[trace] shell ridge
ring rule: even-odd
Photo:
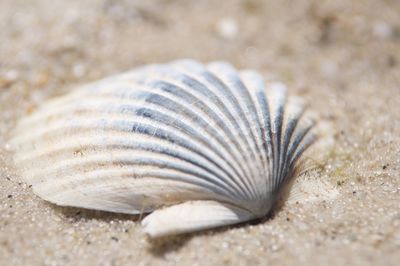
[[[236,78],[238,74],[230,73],[222,73],[222,69],[227,72],[230,72],[230,67],[225,65],[221,65],[218,63],[213,63],[209,65],[209,69],[231,93],[232,97],[237,105],[238,111],[236,111],[236,115],[238,115],[239,121],[243,122],[242,127],[244,128],[245,136],[244,136],[247,141],[249,148],[250,161],[253,162],[254,168],[253,174],[249,177],[249,181],[251,182],[256,199],[260,199],[260,194],[259,188],[256,180],[258,173],[262,172],[259,154],[257,152],[257,146],[255,142],[255,138],[252,127],[248,119],[249,112],[251,117],[254,117],[250,110],[247,112],[244,111],[243,105],[246,106],[243,102],[244,98],[248,100],[247,96],[243,91],[247,89],[236,83],[241,81]],[[234,78],[234,81],[230,80]],[[240,96],[237,96],[239,92]],[[235,78],[231,77],[234,76]]]
[[[205,97],[210,101],[215,103],[216,109],[222,109],[221,113],[226,116],[228,122],[230,122],[234,128],[239,128],[235,118],[232,116],[231,111],[229,111],[223,101],[220,100],[220,96],[217,95],[218,91],[214,92],[194,77],[190,75],[179,69],[177,69],[181,75],[179,79],[181,83],[187,90],[194,91],[199,94],[203,95]],[[240,148],[239,155],[244,153],[239,144],[235,139],[232,139],[233,142],[235,142],[235,147]],[[214,109],[210,106],[209,106],[204,102],[201,103],[209,109],[207,109],[210,113],[214,113]],[[225,126],[224,129],[228,136],[232,136],[229,131]],[[218,116],[213,116],[214,119],[219,117]],[[196,105],[199,101],[195,101]],[[202,109],[202,107],[199,108]],[[243,132],[240,133],[243,134]]]
[[[279,170],[281,166],[280,157],[281,152],[282,130],[285,109],[285,105],[287,101],[286,89],[283,87],[272,82],[267,88],[267,93],[271,94],[269,95],[270,99],[273,104],[272,109],[271,126],[272,146],[273,165],[272,186],[271,188],[273,193],[275,194],[279,188],[278,179],[279,181]]]
[[[92,186],[90,194],[84,191],[79,191],[80,185],[75,189],[67,191],[64,190],[54,197],[46,194],[46,191],[38,191],[37,187],[33,187],[35,193],[50,201],[59,205],[68,206],[74,206],[78,203],[81,207],[95,209],[126,213],[136,214],[149,212],[164,205],[176,204],[180,202],[178,195],[189,200],[215,200],[225,202],[230,202],[231,200],[219,194],[215,194],[211,190],[207,191],[204,187],[195,186],[177,181],[165,180],[160,180],[157,178],[148,177],[145,179],[136,180],[130,179],[122,180],[117,177],[110,182],[106,182],[101,186]],[[166,191],[170,191],[166,199],[162,200]],[[114,193],[117,189],[118,193]]]
[[[191,128],[189,136],[190,135],[195,135],[196,133],[196,131],[192,129]],[[177,128],[182,130],[185,128],[182,128],[186,125],[181,124],[181,126]],[[127,113],[123,110],[121,110],[121,113]],[[148,108],[143,107],[143,109],[147,109]],[[152,119],[156,120],[153,116]],[[142,109],[139,109],[139,111],[142,110]],[[186,127],[185,132],[187,129]],[[180,120],[175,120],[178,121]]]
[[[214,112],[214,110],[206,105],[205,102],[199,99],[196,100],[196,99],[193,95],[191,96],[195,101],[192,103],[196,106],[198,105],[200,110],[201,110],[211,118],[214,120],[217,120],[217,123],[214,125],[218,125],[222,129],[229,140],[235,142],[235,147],[237,147],[237,141],[236,143],[234,137],[231,133],[229,129],[225,126],[224,121],[220,118],[218,114]],[[173,84],[168,83],[164,83],[169,86],[173,86],[179,89],[182,89]],[[214,126],[211,126],[207,129],[211,130],[214,130]],[[239,162],[239,158],[236,158],[237,163]],[[244,151],[240,151],[239,150],[239,155],[240,153]],[[230,151],[232,151],[230,148],[232,147],[229,147]],[[222,136],[218,136],[219,138]],[[194,111],[193,114],[195,114]],[[191,116],[194,117],[196,116]]]
[[[212,109],[208,109],[209,111],[209,113],[213,113],[214,111]],[[241,178],[242,182],[243,181],[247,180],[245,178]],[[246,185],[247,189],[249,189],[249,187],[250,186]],[[219,117],[217,116],[217,115],[213,117],[215,118]],[[243,165],[239,163],[237,163],[240,165]],[[227,131],[226,127],[225,130],[226,131]],[[243,154],[243,152],[240,153]],[[199,103],[198,101],[197,103]],[[245,182],[244,184],[246,184]]]
[[[299,145],[291,159],[290,164],[292,168],[299,158],[308,148],[310,146],[316,141],[317,137],[312,133],[308,133],[303,140],[301,144],[302,145]]]
[[[304,127],[299,128],[298,132],[296,132],[295,137],[290,145],[288,155],[292,155],[289,158],[290,163],[291,162],[293,158],[295,153],[298,148],[302,143],[305,137],[305,136],[309,134],[313,126],[313,123],[310,124]]]
[[[299,132],[295,134],[295,137],[289,149],[288,156],[288,161],[287,159],[288,166],[286,169],[284,176],[286,177],[293,169],[298,159],[307,148],[316,140],[316,136],[312,133],[310,133],[311,130],[314,125],[312,122],[311,124],[307,126],[300,129],[299,128]]]
[[[219,125],[224,125],[223,121],[218,118],[220,117],[216,114],[215,114],[213,110],[207,108],[209,116],[211,113],[212,115],[211,117],[212,119],[220,121]],[[226,127],[223,126],[222,128],[227,135],[229,136],[230,132],[229,131]],[[214,127],[211,126],[206,129],[210,130],[214,130]],[[197,104],[203,104],[200,100],[195,103]],[[238,182],[234,180],[236,179],[231,176],[231,178],[234,182]],[[165,104],[165,101],[158,101],[162,104]],[[231,166],[234,170],[236,168],[235,166],[231,164]],[[231,150],[230,146],[224,146],[228,148],[228,150]],[[166,84],[169,86],[175,86],[172,84]],[[213,149],[214,151],[218,153],[220,151]],[[246,189],[242,188],[244,192],[245,191],[249,189],[248,188]],[[200,117],[197,115],[195,116],[191,116],[192,118],[195,117]],[[219,136],[219,140],[223,142],[221,138]],[[205,104],[202,108],[206,108]],[[244,180],[243,176],[240,180]],[[237,161],[237,164],[235,165],[240,165]],[[235,171],[238,172],[237,168]],[[191,113],[190,109],[186,109],[189,110]],[[173,104],[177,104],[179,103],[175,103]],[[193,113],[194,115],[196,114],[194,113]]]
[[[264,187],[264,196],[266,196],[270,190],[270,180],[272,175],[270,158],[271,154],[271,144],[270,119],[269,108],[268,104],[266,100],[265,89],[264,81],[262,77],[252,71],[245,70],[241,72],[241,76],[246,87],[248,87],[252,97],[253,103],[257,111],[257,126],[259,131],[259,135],[258,142],[259,148],[262,152],[261,153],[264,170],[262,174],[260,174],[260,181]],[[264,198],[263,201],[269,200]]]
[[[265,127],[262,127],[263,131],[264,131],[263,138],[264,149],[266,153],[268,168],[266,179],[267,186],[268,190],[267,193],[272,191],[272,183],[271,181],[273,177],[273,163],[272,165],[273,155],[272,135],[271,128],[271,117],[269,109],[269,105],[265,94],[265,91],[260,91],[256,94],[258,94],[258,100],[263,116],[264,123]]]
[[[143,130],[147,130],[146,127],[147,126],[141,126],[140,128],[139,126],[139,130],[141,128]],[[155,132],[156,132],[156,130],[152,131]],[[153,134],[154,134],[154,133],[153,132]]]
[[[217,77],[206,69],[204,68],[202,73],[199,74],[204,78],[204,80],[212,86],[217,88],[217,90],[219,90],[223,91],[225,97],[228,97],[228,101],[231,105],[235,106],[239,105],[237,100],[234,96],[231,90]],[[237,112],[233,112],[236,114],[233,114],[229,112],[229,113],[232,117],[236,127],[238,131],[239,129],[238,136],[245,142],[239,141],[241,144],[249,146],[249,140],[245,137],[245,133],[242,129],[243,125],[239,125],[236,120],[238,120],[233,116],[238,113]],[[250,166],[251,164],[254,160],[246,156],[246,152],[243,151],[242,154],[245,161],[245,165],[246,165]],[[248,172],[247,176],[253,176],[255,175],[251,167],[247,167],[249,174]],[[253,197],[255,192],[253,190]]]
[[[236,86],[238,87],[241,95],[243,95],[242,99],[245,100],[245,106],[251,107],[247,109],[250,119],[246,119],[252,121],[252,123],[249,122],[250,130],[256,150],[256,154],[258,155],[258,166],[259,172],[258,176],[262,175],[266,171],[264,161],[263,153],[260,142],[261,136],[262,138],[261,131],[261,124],[259,118],[258,113],[255,107],[256,103],[250,93],[251,87],[246,86],[241,79],[237,78]],[[262,197],[264,195],[263,191],[262,186],[260,187],[256,181],[256,186],[259,192],[258,193],[259,197]]]
[[[158,130],[158,134],[161,139],[167,139],[173,135],[176,135],[170,132],[169,133],[163,132],[158,128],[158,129],[153,127],[147,124],[142,124],[138,123],[133,125],[137,127],[136,132],[138,133],[145,134],[151,136],[156,133],[156,129]],[[189,146],[191,146],[189,141],[185,142],[190,145],[186,145],[186,149],[187,148],[198,154],[204,158],[212,164],[215,164],[215,161],[211,160],[210,161],[210,157],[203,153],[197,149],[197,150],[192,147]],[[123,123],[119,123],[117,122],[116,124],[121,127],[122,126],[120,129],[127,131],[131,131],[132,127],[133,126],[128,123],[127,124],[124,120],[125,126]],[[180,144],[185,148],[185,144],[181,142]],[[225,180],[219,175],[217,174],[215,175],[220,177],[220,179]],[[224,185],[223,182],[222,185]]]
[[[202,137],[202,135],[197,133],[194,129],[187,124],[179,122],[179,120],[169,117],[165,114],[161,113],[152,112],[153,110],[143,107],[142,109],[138,110],[145,115],[150,118],[161,123],[164,121],[171,121],[170,125],[182,131],[187,133],[188,136],[192,136],[199,140],[203,144],[211,150],[212,148],[208,143],[206,138]],[[217,137],[219,141],[223,148],[230,150],[226,143],[218,137],[215,131],[211,136]],[[228,165],[236,175],[240,175],[236,168],[235,168],[230,161],[226,161]],[[221,167],[222,170],[232,178],[232,173],[223,167]],[[214,151],[222,158],[227,158],[220,153],[218,149]],[[213,128],[208,129],[213,131]],[[159,116],[158,118],[155,116]]]
[[[161,157],[160,154],[158,159],[155,159],[148,155],[149,156],[134,157],[128,154],[114,155],[111,161],[109,157],[101,158],[102,155],[94,155],[83,160],[75,159],[66,160],[63,164],[68,164],[68,166],[58,170],[47,169],[48,172],[52,173],[52,171],[60,172],[61,171],[67,171],[74,168],[92,165],[91,169],[94,168],[100,163],[104,165],[115,165],[116,162],[119,165],[149,165],[161,168],[166,168],[175,170],[179,172],[184,173],[197,178],[189,180],[176,179],[177,180],[207,187],[214,190],[218,190],[218,193],[222,193],[225,195],[232,195],[233,191],[229,188],[220,183],[218,179],[214,179],[212,174],[202,168],[198,169],[189,166],[188,163],[184,164],[180,164],[168,156]],[[80,184],[79,179],[77,180],[71,179],[71,175],[65,176],[69,182],[76,181],[78,186]],[[58,185],[62,185],[61,179],[54,179],[49,182],[54,182]],[[78,172],[75,176],[79,177],[82,174]],[[171,177],[172,180],[176,178]],[[32,181],[36,181],[33,178]],[[76,169],[79,171],[80,168]]]
[[[300,109],[296,111],[291,112],[287,114],[287,121],[285,122],[286,126],[283,136],[282,150],[281,153],[280,161],[282,162],[280,167],[278,177],[279,175],[279,183],[282,183],[283,179],[287,177],[284,173],[285,169],[287,169],[288,163],[287,165],[287,160],[290,155],[286,152],[288,152],[288,147],[297,126],[299,120],[303,116],[305,109],[301,106]],[[289,102],[286,104],[288,105],[287,110],[291,103]]]

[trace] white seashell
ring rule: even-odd
[[[264,216],[269,212],[283,185],[293,175],[301,155],[314,140],[311,130],[313,122],[304,115],[304,106],[300,98],[287,97],[285,84],[274,82],[264,82],[260,75],[252,71],[237,72],[230,64],[215,62],[205,66],[190,60],[182,60],[163,65],[150,65],[84,86],[65,96],[46,102],[33,113],[19,122],[12,143],[16,150],[14,158],[26,182],[32,185],[34,192],[44,199],[56,204],[131,214],[154,212],[146,217],[142,223],[147,233],[153,237],[193,231],[241,222]]]

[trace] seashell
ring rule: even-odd
[[[46,102],[30,115],[20,120],[11,141],[16,150],[14,160],[26,182],[33,186],[33,191],[43,199],[62,206],[70,206],[130,214],[152,213],[143,219],[142,224],[146,233],[154,237],[195,231],[239,223],[267,215],[284,185],[294,174],[302,154],[316,138],[311,131],[315,122],[305,114],[305,105],[299,97],[288,97],[285,84],[273,81],[266,81],[254,71],[237,71],[227,63],[215,62],[206,65],[190,60],[181,60],[165,64],[149,65],[81,87],[66,95]]]

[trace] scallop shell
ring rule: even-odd
[[[33,191],[42,198],[58,205],[79,207],[120,213],[137,214],[153,212],[142,221],[145,232],[153,237],[194,231],[243,222],[265,216],[271,209],[283,185],[293,175],[301,155],[315,139],[311,130],[314,123],[304,114],[305,110],[302,100],[296,97],[287,97],[286,85],[273,81],[266,81],[254,71],[236,71],[229,63],[215,62],[206,65],[190,60],[181,60],[165,64],[146,66],[81,87],[67,95],[49,101],[40,106],[37,111],[20,121],[17,125],[12,143],[16,149],[14,159],[25,181],[33,186]]]

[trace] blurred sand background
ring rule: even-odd
[[[248,0],[226,1],[128,1],[96,0],[78,1],[0,0],[0,265],[311,265],[399,265],[400,257],[400,2],[396,0],[334,1],[271,1]],[[227,60],[239,68],[253,68],[265,75],[277,76],[289,85],[292,93],[304,96],[325,121],[329,121],[335,142],[328,150],[324,160],[318,162],[319,168],[311,174],[313,179],[324,178],[339,192],[335,199],[285,205],[265,221],[150,242],[142,231],[136,217],[54,206],[40,199],[22,182],[13,165],[7,141],[17,120],[47,98],[67,92],[74,85],[88,82],[144,64],[173,60],[179,58],[193,58],[203,62],[214,60]]]

